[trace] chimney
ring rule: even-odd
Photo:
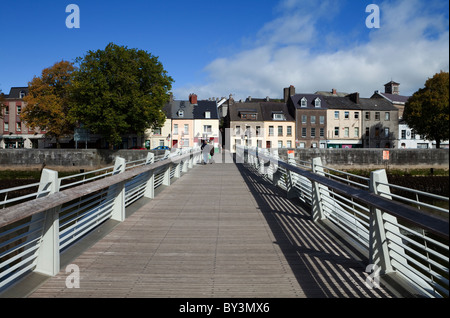
[[[358,92],[354,93],[346,96],[349,97],[350,100],[357,104],[359,104],[360,100],[359,97],[359,93]]]
[[[295,95],[295,87],[292,85],[291,84],[289,88],[284,88],[284,93],[283,91],[284,97],[284,101],[286,104],[289,99],[289,97]]]
[[[189,102],[192,104],[196,104],[198,103],[197,99],[197,95],[195,94],[190,94],[189,97]]]
[[[337,91],[334,87],[332,90],[333,97],[334,96],[338,95],[337,94]]]

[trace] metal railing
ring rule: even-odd
[[[428,297],[449,297],[449,277],[448,206],[449,198],[394,185],[389,183],[384,169],[371,172],[370,179],[322,166],[320,157],[308,162],[294,159],[294,155],[289,153],[287,161],[280,160],[277,149],[265,149],[238,147],[237,154],[242,162],[247,163],[264,178],[287,191],[287,196],[300,199],[304,203],[311,207],[313,221],[327,223],[344,233],[367,257],[370,265],[376,265],[378,275],[394,273],[401,275],[420,295]],[[402,190],[402,195],[394,194],[395,190]]]
[[[110,219],[122,222],[125,218],[125,208],[143,197],[154,198],[155,190],[163,185],[170,186],[172,178],[178,178],[201,160],[200,148],[190,148],[172,152],[166,151],[165,155],[155,158],[154,153],[148,153],[148,157],[141,160],[125,162],[123,158],[116,158],[114,166],[60,178],[55,170],[43,169],[40,183],[2,190],[0,193],[3,197],[0,213],[0,293],[32,271],[52,276],[60,272],[60,256],[64,251],[105,221]],[[25,190],[32,192],[24,195],[14,195],[15,192]]]

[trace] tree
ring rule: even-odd
[[[122,136],[130,133],[143,134],[147,128],[155,128],[163,126],[165,118],[162,108],[169,98],[172,80],[156,57],[142,50],[130,49],[110,43],[104,50],[90,51],[82,58],[78,58],[79,68],[75,73],[72,92],[73,104],[70,114],[74,121],[82,124],[93,133],[100,134],[110,143],[110,147],[121,144]]]
[[[441,141],[449,140],[449,72],[441,72],[426,80],[425,87],[415,92],[405,105],[404,118],[408,125],[417,133],[423,136],[427,139],[436,141],[436,148],[440,148]]]
[[[29,128],[34,129],[38,128],[46,131],[46,135],[50,137],[55,137],[57,148],[60,148],[60,138],[66,135],[73,133],[73,125],[71,125],[67,115],[70,108],[69,97],[71,81],[71,77],[75,68],[72,63],[64,60],[56,63],[51,67],[44,69],[40,77],[35,76],[28,86],[29,90],[28,95],[24,97],[24,101],[28,105],[21,113],[20,118],[25,122]]]

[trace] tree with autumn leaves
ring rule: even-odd
[[[68,115],[70,108],[70,91],[72,75],[75,69],[72,63],[65,61],[61,61],[48,68],[44,69],[40,77],[35,76],[28,86],[29,90],[28,95],[24,97],[24,101],[28,105],[21,113],[21,120],[27,123],[27,126],[32,129],[39,128],[45,131],[47,136],[56,138],[57,148],[60,148],[60,138],[64,136],[72,134],[74,126]]]
[[[64,135],[73,133],[75,127],[82,125],[92,133],[102,135],[111,147],[120,144],[122,140],[122,136],[130,133],[143,134],[147,128],[155,128],[163,126],[165,118],[162,108],[168,100],[171,87],[172,80],[156,57],[142,50],[133,49],[109,43],[104,50],[90,51],[83,57],[76,60],[77,66],[67,61],[61,61],[43,71],[41,77],[35,77],[29,84],[29,94],[25,99],[27,106],[22,115],[22,119],[32,128],[39,127],[57,140]]]

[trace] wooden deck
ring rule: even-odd
[[[66,288],[66,279],[68,275],[64,268],[57,276],[50,278],[28,297],[34,298],[47,297],[111,297],[124,298],[128,297],[165,298],[179,297],[194,298],[269,298],[350,297],[375,298],[396,297],[384,288],[369,289],[366,285],[365,265],[352,257],[334,238],[330,238],[322,228],[312,222],[309,217],[294,201],[286,199],[286,195],[239,164],[213,164],[197,166],[140,208],[103,238],[70,262],[80,268],[80,288]]]

